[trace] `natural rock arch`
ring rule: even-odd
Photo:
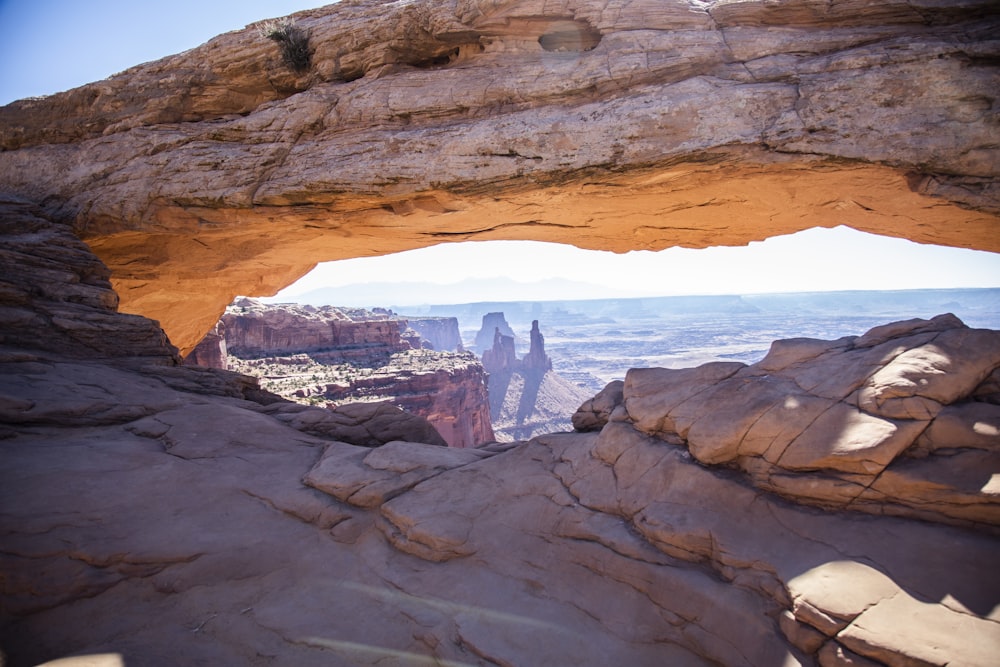
[[[0,188],[39,203],[52,217],[69,222],[111,268],[123,310],[156,318],[184,353],[192,348],[235,294],[273,294],[321,261],[382,254],[450,241],[504,239],[552,241],[614,251],[738,244],[817,226],[839,225],[924,242],[1000,251],[996,90],[1000,90],[995,41],[1000,10],[989,0],[846,3],[812,0],[719,2],[648,0],[619,6],[593,0],[550,2],[462,0],[446,4],[427,0],[408,3],[347,2],[293,15],[292,24],[309,35],[312,68],[300,73],[285,66],[277,45],[252,27],[217,37],[195,50],[137,67],[106,80],[46,98],[20,101],[0,110]]]

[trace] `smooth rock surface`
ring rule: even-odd
[[[711,466],[724,464],[744,470],[755,485],[801,502],[959,523],[973,522],[992,527],[1000,526],[1000,510],[993,475],[1000,473],[1000,437],[992,404],[978,400],[981,386],[1000,365],[1000,335],[997,331],[971,329],[951,314],[925,319],[883,325],[859,336],[832,341],[776,341],[768,355],[758,363],[715,362],[693,369],[631,369],[622,387],[622,402],[633,427],[668,443],[684,445],[695,459]],[[594,409],[584,404],[579,415]]]
[[[816,225],[841,225],[928,242],[997,250],[996,7],[988,0],[855,2],[560,2],[482,1],[385,3],[361,0],[303,13],[293,19],[310,33],[312,69],[300,75],[284,66],[276,45],[249,28],[90,86],[0,109],[0,188],[22,198],[3,207],[4,268],[0,289],[0,649],[13,667],[69,657],[103,656],[132,665],[220,664],[321,665],[396,664],[753,665],[989,664],[1000,651],[995,432],[979,405],[997,405],[996,332],[970,331],[950,317],[892,324],[840,341],[785,343],[754,368],[727,364],[678,371],[636,370],[600,431],[551,435],[477,454],[405,442],[381,451],[332,441],[282,423],[273,400],[240,375],[178,366],[178,355],[154,321],[115,312],[114,285],[126,310],[159,318],[184,353],[209,330],[234,295],[273,292],[317,262],[471,239],[535,239],[617,251],[743,243]],[[861,438],[833,430],[794,445],[812,421],[778,418],[799,410],[862,419]],[[69,231],[82,235],[107,266]]]
[[[268,405],[257,409],[296,429],[331,440],[335,440],[361,447],[378,447],[396,440],[402,440],[439,446],[447,446],[446,442],[437,430],[425,419],[387,403],[348,403],[333,409],[311,407],[292,403],[281,402]]]
[[[674,406],[709,396],[712,383],[741,382],[750,372],[738,364],[674,372],[635,372],[633,382],[643,393],[630,404],[630,381],[601,431],[546,435],[521,444],[459,450],[395,438],[374,449],[331,440],[317,409],[282,402],[255,389],[248,378],[213,369],[135,362],[126,343],[118,360],[99,350],[69,356],[59,331],[43,331],[29,348],[4,344],[0,353],[0,545],[0,649],[11,667],[84,656],[151,666],[186,664],[358,665],[395,664],[753,665],[985,664],[1000,651],[1000,585],[994,575],[1000,549],[992,524],[980,517],[955,527],[929,490],[932,482],[980,512],[991,492],[942,486],[961,456],[987,457],[969,464],[988,471],[997,453],[978,439],[959,452],[924,445],[911,461],[928,469],[897,474],[919,492],[822,509],[797,503],[813,497],[782,490],[783,499],[751,484],[741,469],[700,464],[685,447],[662,438],[669,420],[645,414],[656,434],[640,431],[624,408],[654,411],[652,396],[668,396]],[[888,345],[884,362],[964,327],[952,317],[885,327],[875,347],[854,349],[849,339],[825,347],[832,356],[860,354],[864,362],[841,365],[874,373],[869,350]],[[789,470],[782,475],[816,489],[827,479],[820,472]],[[64,255],[60,275],[74,276],[74,264],[95,262],[83,252]],[[784,369],[810,379],[806,364],[831,362],[821,354]],[[112,325],[119,316],[128,332],[135,319],[89,303]],[[948,372],[993,375],[970,361],[949,365]],[[678,377],[703,382],[699,393],[669,387]],[[841,374],[826,390],[864,385]],[[926,502],[927,517],[899,498]],[[980,419],[979,411],[967,409],[947,417]],[[876,507],[908,517],[859,513]],[[982,349],[963,352],[981,361],[990,355]]]

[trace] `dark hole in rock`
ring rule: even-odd
[[[464,56],[466,57],[483,52],[483,47],[477,43],[458,46],[442,53],[426,58],[408,63],[412,66],[424,69],[430,69],[444,67],[454,63]]]
[[[552,25],[550,30],[539,37],[538,42],[544,50],[554,52],[583,52],[592,50],[600,43],[601,37],[600,33],[588,24],[583,22],[565,21]]]
[[[438,67],[446,66],[457,58],[459,54],[459,48],[457,47],[444,53],[425,59],[410,63],[415,67],[424,69]]]

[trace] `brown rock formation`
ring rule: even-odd
[[[995,612],[1000,601],[998,525],[992,513],[961,527],[915,518],[800,505],[810,494],[775,493],[746,484],[743,472],[693,461],[689,450],[642,431],[655,422],[657,435],[682,416],[664,399],[659,421],[649,397],[695,395],[694,380],[715,396],[742,392],[725,384],[746,378],[748,387],[767,385],[764,371],[795,380],[802,402],[854,386],[840,402],[894,421],[929,421],[926,431],[879,473],[871,489],[903,463],[934,461],[942,476],[913,475],[931,507],[973,500],[986,508],[995,496],[991,485],[936,497],[966,454],[986,455],[977,473],[996,470],[996,373],[990,354],[1000,333],[968,330],[950,318],[894,324],[848,340],[777,344],[763,367],[711,366],[653,383],[659,371],[638,372],[623,387],[624,404],[606,411],[614,390],[592,404],[591,415],[612,415],[600,432],[550,435],[515,446],[460,451],[394,439],[374,450],[321,438],[333,425],[328,411],[253,400],[251,379],[211,369],[140,362],[163,336],[147,321],[150,340],[131,340],[141,318],[113,313],[99,300],[75,304],[76,318],[99,317],[110,339],[122,331],[117,358],[104,348],[75,345],[60,328],[41,329],[35,338],[7,336],[0,345],[0,645],[12,667],[73,655],[118,653],[128,665],[249,664],[261,661],[299,665],[412,663],[630,665],[994,664],[1000,640]],[[32,213],[30,235],[11,225],[20,283],[45,286],[24,292],[20,310],[46,313],[54,294],[70,294],[87,267],[101,267],[82,245],[60,250],[58,229]],[[849,450],[809,448],[818,469],[787,467],[807,491],[824,474],[869,475],[845,471]],[[736,422],[760,401],[713,402]],[[852,454],[861,467],[880,456],[880,447],[863,447]],[[703,439],[694,448],[700,457],[719,454]],[[897,513],[898,501],[868,497],[868,509],[880,502]],[[354,423],[384,440],[399,434]],[[27,224],[22,206],[0,211]],[[0,321],[3,333],[20,327],[17,317]],[[695,420],[686,437],[708,427],[708,420]]]
[[[411,344],[401,336],[406,325],[394,317],[362,309],[339,308],[328,306],[319,308],[307,305],[285,304],[269,306],[252,299],[243,298],[235,301],[220,320],[225,327],[226,345],[230,354],[244,358],[271,356],[304,352],[322,353],[330,363],[349,361],[373,362],[380,359],[384,360],[396,352],[411,349]]]
[[[488,373],[499,375],[512,373],[518,365],[514,342],[514,337],[502,334],[498,326],[494,331],[493,346],[483,351],[483,364]]]
[[[227,370],[228,366],[228,350],[225,337],[225,324],[221,319],[204,337],[184,359],[184,364]]]
[[[623,405],[623,393],[624,381],[616,380],[609,383],[595,396],[586,400],[571,417],[572,424],[575,430],[583,432],[594,431],[599,431],[606,425],[615,409]]]
[[[0,188],[42,204],[48,213],[73,225],[110,267],[125,310],[158,319],[184,354],[197,343],[236,294],[271,294],[321,261],[405,250],[445,241],[530,238],[614,251],[744,243],[813,226],[839,225],[926,242],[1000,251],[997,232],[996,61],[997,4],[991,0],[824,3],[813,0],[725,2],[632,2],[610,11],[603,0],[545,3],[529,0],[390,3],[368,0],[304,12],[291,19],[310,39],[312,69],[300,73],[283,64],[279,47],[252,27],[220,36],[200,47],[49,98],[12,103],[0,112]]]
[[[928,320],[913,320],[878,327],[863,335],[831,341],[800,339],[775,342],[766,358],[750,366],[738,362],[709,364],[693,369],[632,369],[621,387],[615,383],[579,409],[572,422],[581,430],[598,430],[610,422],[628,421],[638,430],[672,444],[684,445],[695,459],[709,465],[727,464],[742,469],[756,486],[800,502],[832,508],[911,516],[927,520],[1000,527],[1000,496],[991,477],[1000,465],[1000,409],[982,387],[1000,365],[1000,332],[970,329],[950,314]]]
[[[499,325],[495,329],[493,347],[483,352],[483,367],[487,373],[490,414],[496,439],[506,442],[525,440],[537,435],[570,430],[572,410],[587,396],[588,392],[554,373],[551,361],[544,350],[544,340],[536,319],[529,334],[530,348],[524,358],[519,360],[516,356],[513,337],[502,334]],[[492,313],[484,317],[484,326],[488,321],[506,324],[502,313]]]
[[[449,446],[463,448],[476,446],[493,441],[495,437],[490,421],[486,376],[483,367],[472,353],[443,353],[423,351],[411,351],[394,355],[383,365],[365,370],[346,385],[335,383],[317,387],[312,395],[338,403],[342,401],[387,401],[407,411],[427,419],[438,431]]]
[[[513,664],[933,664],[993,665],[1000,649],[994,473],[997,371],[991,368],[996,332],[973,331],[949,320],[893,325],[848,341],[778,344],[764,367],[713,366],[689,371],[635,371],[600,433],[563,434],[477,455],[411,442],[364,450],[296,430],[266,413],[251,379],[218,370],[176,366],[176,354],[154,322],[115,312],[105,267],[67,233],[71,225],[106,262],[125,309],[159,318],[183,351],[191,350],[235,295],[273,292],[323,260],[383,253],[447,241],[521,238],[614,250],[737,244],[814,225],[840,225],[922,241],[997,250],[997,6],[991,0],[719,2],[361,1],[299,14],[294,22],[310,35],[312,69],[301,74],[283,64],[278,46],[251,28],[94,85],[0,109],[0,187],[40,206],[5,205],[0,333],[0,646],[13,666],[110,650],[142,665],[274,663],[308,665],[394,661]]]
[[[348,409],[343,402],[358,401],[373,404],[388,402],[427,421],[442,434],[431,439],[421,436],[410,439],[435,444],[442,440],[454,447],[470,447],[493,441],[483,368],[472,354],[422,351],[421,338],[405,321],[389,311],[373,311],[357,308],[317,307],[292,304],[266,305],[254,299],[242,298],[232,304],[217,326],[225,333],[221,345],[229,353],[224,360],[235,369],[262,378],[265,387],[286,398],[302,402],[330,402],[329,407]],[[197,346],[188,360],[215,367],[212,355],[221,344],[211,334]],[[345,441],[362,446],[373,446],[370,442],[346,437]],[[458,321],[451,318],[456,332]]]
[[[552,370],[552,363],[545,351],[544,346],[544,337],[541,333],[538,320],[533,320],[531,329],[529,335],[529,351],[521,361],[521,367],[524,372],[529,375],[541,376],[547,372]]]
[[[177,352],[154,321],[118,312],[118,295],[112,290],[108,270],[73,233],[68,225],[52,223],[37,206],[14,198],[0,196],[0,232],[3,238],[0,254],[3,267],[0,280],[0,344],[21,348],[41,348],[69,357],[103,357],[121,363],[174,365],[180,362]]]
[[[411,328],[418,333],[420,337],[430,345],[431,350],[462,352],[464,348],[460,336],[458,320],[454,317],[421,317],[403,316]]]

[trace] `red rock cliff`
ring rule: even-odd
[[[452,447],[471,447],[495,440],[491,424],[485,371],[473,353],[439,353],[427,351],[411,351],[394,355],[388,364],[350,382],[349,386],[329,384],[317,389],[320,396],[335,402],[346,400],[387,400],[405,410],[426,418]]]
[[[368,355],[385,356],[410,348],[411,344],[402,338],[399,321],[387,315],[364,310],[289,304],[269,306],[253,299],[244,298],[236,301],[222,318],[225,328],[226,343],[230,354],[244,358],[303,352],[327,352],[345,359],[362,359]]]
[[[311,404],[386,401],[428,420],[451,447],[469,447],[495,440],[490,421],[485,370],[473,354],[421,350],[418,334],[407,326],[407,321],[388,311],[372,311],[354,308],[318,307],[291,304],[267,305],[253,299],[242,298],[228,308],[219,325],[224,339],[210,332],[189,357],[202,365],[222,367],[223,362],[235,369],[263,378],[264,387],[290,399]],[[223,357],[219,347],[229,352]]]

